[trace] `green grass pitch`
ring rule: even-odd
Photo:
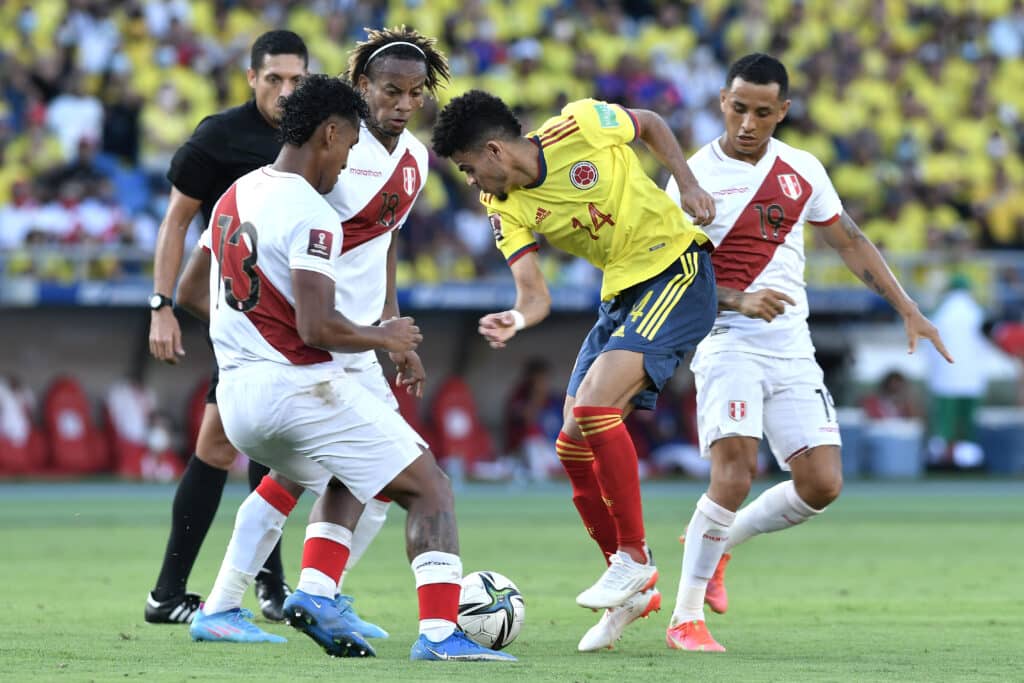
[[[527,621],[519,638],[508,650],[520,658],[519,665],[408,662],[408,652],[416,632],[415,592],[402,541],[404,512],[394,508],[386,528],[345,584],[362,616],[387,628],[393,637],[379,643],[376,660],[328,659],[309,639],[283,625],[264,626],[289,638],[287,645],[192,644],[184,626],[148,626],[142,619],[143,601],[156,575],[167,532],[172,488],[161,486],[37,484],[0,486],[0,680],[292,681],[313,678],[349,681],[828,681],[1024,680],[1024,481],[945,481],[907,484],[852,483],[828,513],[801,528],[758,538],[737,550],[729,569],[730,612],[708,620],[714,636],[730,650],[721,656],[669,651],[663,637],[674,599],[682,552],[677,540],[703,487],[688,482],[645,484],[645,513],[666,602],[663,611],[630,627],[613,652],[576,653],[577,640],[598,616],[575,605],[573,598],[603,570],[597,550],[580,526],[564,483],[521,488],[473,485],[457,493],[464,570],[494,569],[516,580],[527,601]],[[218,568],[243,489],[230,486],[189,586],[205,595]],[[285,533],[285,564],[295,580],[309,500],[301,503]],[[256,608],[251,591],[246,606]]]

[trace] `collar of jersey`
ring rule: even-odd
[[[530,138],[537,146],[539,169],[537,178],[529,184],[522,187],[525,189],[532,189],[540,186],[545,181],[547,172],[547,166],[542,144],[541,143],[539,136],[535,135]]]
[[[776,140],[774,137],[769,138],[766,148],[765,153],[755,165],[752,165],[747,162],[736,159],[726,154],[723,149],[720,142],[720,138],[716,137],[712,142],[715,152],[722,160],[730,162],[737,163],[749,168],[755,168],[759,166],[769,157],[774,158],[774,152]]]

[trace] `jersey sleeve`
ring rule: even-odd
[[[525,255],[539,249],[532,230],[516,222],[507,215],[488,207],[488,217],[495,239],[496,244],[510,266]]]
[[[336,280],[335,263],[342,249],[342,232],[341,223],[336,213],[328,207],[325,211],[318,211],[307,218],[298,222],[290,235],[288,247],[289,259],[289,270],[306,270],[323,274],[332,280]]]
[[[215,119],[206,117],[197,127],[190,138],[174,153],[166,178],[182,193],[194,199],[206,201],[211,188],[217,187],[217,178],[223,175],[220,170],[221,165],[215,150],[223,145],[223,132]]]
[[[639,137],[640,131],[639,122],[629,110],[619,105],[591,99],[586,99],[573,102],[565,106],[562,111],[563,117],[572,117],[578,124],[582,133],[590,144],[599,149],[632,142]]]
[[[828,225],[836,221],[843,212],[842,202],[825,168],[816,158],[812,157],[813,178],[812,183],[815,189],[809,202],[805,221],[813,225]]]

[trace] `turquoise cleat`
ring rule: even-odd
[[[195,613],[189,629],[193,641],[218,642],[254,643],[260,642],[281,643],[288,642],[284,637],[269,633],[264,631],[248,620],[253,619],[253,613],[246,609],[235,608],[230,610],[208,615],[201,610]]]
[[[353,598],[347,595],[342,594],[335,597],[335,602],[337,605],[343,621],[351,631],[357,632],[366,638],[388,639],[389,635],[384,629],[372,623],[365,621],[356,613],[352,604]]]

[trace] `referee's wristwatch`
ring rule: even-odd
[[[165,295],[158,293],[153,293],[149,299],[149,306],[152,311],[157,311],[166,306],[173,306],[173,300]]]

